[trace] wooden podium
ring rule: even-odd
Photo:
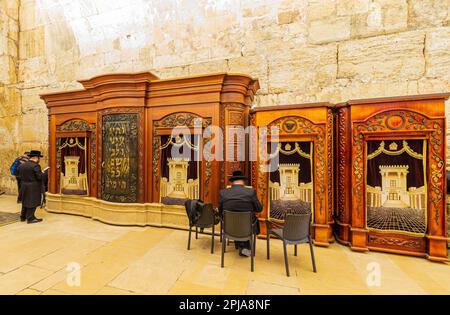
[[[446,150],[445,127],[445,102],[450,94],[427,95],[361,100],[356,100],[337,105],[337,207],[336,218],[338,242],[350,245],[353,250],[358,251],[374,250],[420,256],[424,256],[431,260],[442,261],[447,260],[446,240],[446,209],[445,198],[446,194],[445,171]]]
[[[262,168],[264,164],[259,153],[257,161],[252,161],[252,186],[256,187],[259,199],[263,205],[263,211],[260,216],[262,236],[266,234],[264,221],[269,218],[276,221],[282,221],[286,212],[300,213],[306,211],[312,211],[312,222],[314,241],[315,245],[328,246],[333,239],[334,210],[333,205],[334,194],[333,189],[333,121],[334,117],[332,104],[326,103],[318,103],[316,104],[306,104],[255,108],[251,112],[251,125],[258,128],[269,129],[276,126],[279,131],[278,142],[274,147],[278,158],[277,164],[268,172]],[[259,131],[250,142],[258,143]],[[267,141],[271,142],[276,141],[269,136]],[[260,153],[260,146],[256,149]],[[301,206],[295,207],[294,203]]]

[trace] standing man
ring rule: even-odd
[[[257,197],[256,191],[252,188],[245,187],[245,181],[247,178],[242,171],[234,171],[229,180],[232,184],[230,188],[222,189],[219,194],[219,211],[221,215],[224,209],[227,210],[241,212],[246,212],[250,211],[253,212],[253,222],[258,222],[255,213],[262,211],[262,206]],[[239,248],[239,254],[242,256],[251,256],[250,243],[246,241],[241,242],[237,241],[235,243],[237,248]],[[256,234],[259,234],[259,224],[256,224]]]
[[[25,152],[24,154],[16,158],[12,164],[10,170],[11,171],[11,175],[15,176],[17,182],[18,192],[19,192],[18,196],[17,203],[20,203],[20,192],[21,184],[19,176],[19,169],[22,164],[29,160],[28,153],[29,155],[29,152]]]
[[[27,223],[35,223],[43,221],[35,217],[36,208],[41,204],[41,199],[43,186],[42,183],[42,172],[39,163],[41,157],[43,157],[40,151],[32,150],[28,153],[29,160],[20,166],[19,171],[19,176],[21,183],[21,189],[19,194],[22,204],[21,221],[27,221]]]

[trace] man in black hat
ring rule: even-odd
[[[42,188],[42,172],[39,163],[40,159],[42,156],[40,151],[32,150],[28,153],[29,160],[21,165],[19,169],[19,176],[21,183],[21,188],[19,193],[22,204],[21,221],[27,221],[27,223],[35,223],[43,221],[35,217],[36,208],[41,204]]]
[[[234,171],[229,180],[232,184],[231,187],[221,190],[219,194],[219,212],[222,213],[223,209],[233,211],[244,212],[253,211],[253,219],[255,223],[257,220],[255,213],[262,211],[262,206],[257,197],[256,192],[253,188],[249,188],[245,186],[245,181],[247,178],[242,171]],[[235,242],[241,256],[251,256],[250,244],[247,240],[243,242]],[[259,234],[259,225],[256,224],[257,229],[256,233]]]

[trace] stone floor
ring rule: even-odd
[[[225,268],[220,268],[220,242],[216,243],[214,256],[209,253],[210,238],[204,234],[192,242],[192,250],[186,251],[187,231],[158,228],[122,227],[108,225],[82,217],[52,214],[39,210],[37,216],[46,219],[42,223],[30,225],[19,222],[0,227],[0,294],[450,294],[450,264],[428,262],[424,259],[381,253],[357,253],[335,243],[328,248],[315,247],[318,273],[313,273],[308,248],[300,245],[298,257],[293,256],[293,248],[290,255],[291,278],[285,275],[281,242],[274,240],[271,244],[271,261],[265,259],[265,242],[258,239],[254,273],[250,272],[250,260],[238,255],[231,245],[225,257]],[[0,196],[0,211],[18,212],[18,207],[13,196]],[[81,268],[78,278],[76,270],[77,265]]]

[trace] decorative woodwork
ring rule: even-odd
[[[327,246],[333,239],[332,229],[334,224],[333,209],[334,198],[333,189],[333,146],[333,105],[326,103],[317,103],[315,104],[308,104],[266,107],[256,108],[251,111],[251,125],[260,128],[264,128],[279,127],[279,144],[295,142],[312,143],[313,153],[312,151],[311,173],[313,188],[312,208],[313,212],[313,234],[316,245]],[[263,210],[259,217],[259,221],[263,222],[269,218],[269,173],[260,169],[263,163],[258,153],[258,160],[251,163],[252,184],[257,190],[258,197],[263,205]],[[259,143],[259,133],[253,133],[252,143]],[[262,235],[265,235],[265,224],[261,224]],[[303,167],[300,166],[300,173]],[[269,134],[268,141],[271,139]]]
[[[310,191],[313,199],[305,198],[306,202],[311,203],[313,235],[316,245],[328,246],[334,239],[359,251],[375,250],[426,257],[431,260],[447,261],[447,248],[445,194],[445,118],[444,103],[450,94],[440,94],[350,101],[336,105],[324,103],[263,107],[249,110],[258,87],[258,81],[246,75],[221,73],[209,75],[162,80],[150,73],[104,75],[80,82],[85,88],[81,90],[41,95],[49,110],[49,190],[47,207],[49,211],[85,215],[108,223],[164,226],[182,228],[188,227],[183,206],[161,204],[162,155],[161,138],[170,136],[173,129],[186,128],[194,135],[199,135],[202,154],[194,195],[217,206],[219,189],[228,186],[228,178],[234,170],[241,169],[251,176],[250,181],[264,207],[260,217],[262,236],[266,235],[264,221],[270,217],[269,199],[274,183],[269,174],[261,171],[262,162],[258,156],[256,161],[250,161],[249,144],[258,144],[259,135],[253,132],[236,135],[236,131],[252,127],[278,127],[280,132],[279,144],[291,144],[304,156],[311,158],[311,182],[301,183],[292,191],[305,197]],[[423,163],[425,184],[414,191],[421,201],[426,188],[426,232],[422,235],[392,229],[381,231],[368,227],[367,193],[380,189],[367,184],[367,152],[369,143],[385,141],[392,143],[401,140],[424,141]],[[69,137],[86,139],[88,196],[65,195],[60,192],[62,156],[59,142]],[[213,159],[211,152],[219,149],[215,144],[214,126],[220,127],[223,132],[223,160]],[[303,169],[296,162],[281,167],[295,177]],[[122,179],[122,190],[109,190],[104,187]],[[115,122],[123,129],[113,132],[104,129]],[[413,171],[397,164],[405,175]],[[118,140],[127,142],[125,146],[111,143]],[[299,146],[308,143],[309,153]],[[238,159],[239,152],[244,155],[244,159]]]
[[[353,250],[360,251],[374,250],[423,256],[431,260],[447,260],[446,240],[445,177],[445,111],[444,104],[450,94],[426,95],[350,101],[337,105],[337,123],[336,128],[338,137],[337,152],[337,200],[336,221],[338,241],[350,245]],[[366,198],[367,188],[366,180],[368,172],[367,168],[368,154],[367,149],[370,141],[381,141],[394,143],[386,152],[397,147],[396,140],[419,140],[426,143],[423,164],[425,171],[425,193],[427,201],[424,216],[426,233],[414,233],[406,228],[399,230],[391,227],[381,231],[368,226],[368,202]],[[391,205],[377,209],[390,210],[381,215],[390,220],[388,212],[403,216],[404,223],[409,220],[403,209],[392,208]],[[414,174],[414,170],[402,171],[416,177],[422,174]],[[385,164],[389,166],[389,157],[385,157]]]
[[[89,140],[89,172],[88,181],[90,197],[112,202],[129,203],[160,203],[160,179],[161,167],[160,154],[161,136],[170,135],[173,128],[184,126],[195,132],[194,117],[201,120],[200,134],[212,125],[224,128],[228,126],[238,126],[244,128],[248,125],[248,112],[254,96],[259,87],[258,81],[246,75],[221,73],[199,76],[163,80],[150,73],[137,73],[135,74],[113,74],[103,75],[87,80],[79,81],[85,88],[81,90],[41,95],[49,111],[49,150],[50,178],[49,193],[55,195],[60,194],[58,168],[61,163],[57,147],[58,138],[69,136],[86,136]],[[209,159],[207,155],[202,158],[200,173],[201,179],[200,198],[217,206],[219,189],[227,185],[227,177],[237,167],[247,168],[245,161],[238,162]],[[214,136],[214,132],[201,138],[202,147],[211,145],[210,140]],[[116,125],[119,129],[111,131],[109,125]],[[235,143],[225,141],[224,148]],[[106,188],[122,186],[122,190]],[[249,143],[244,139],[245,151]],[[126,145],[116,143],[122,140]],[[212,176],[221,172],[221,176]]]

